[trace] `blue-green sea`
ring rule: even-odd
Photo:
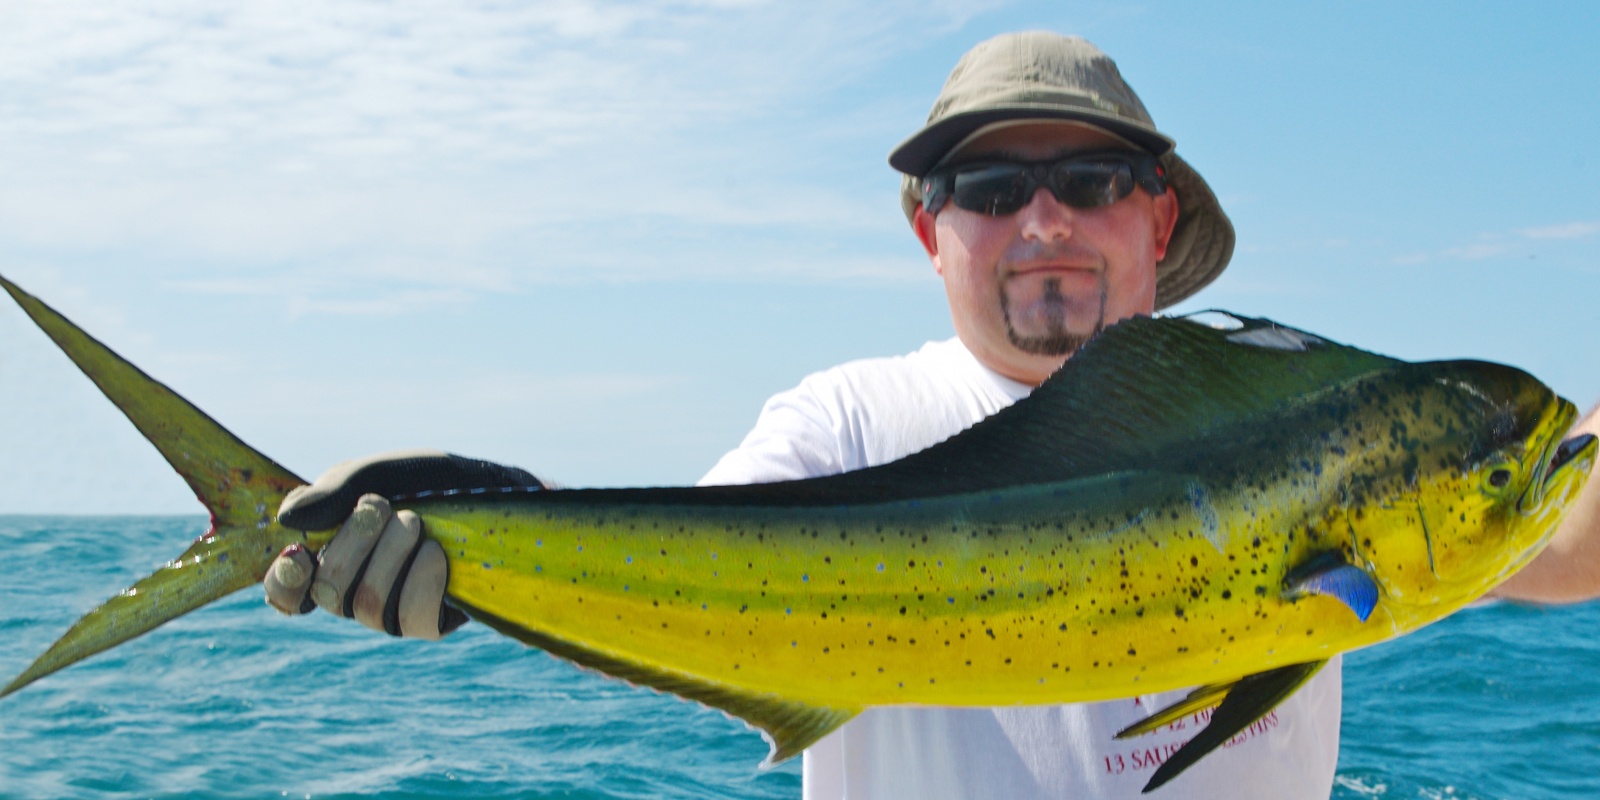
[[[397,641],[321,614],[291,621],[266,608],[257,592],[247,590],[0,701],[0,798],[244,797],[797,798],[801,789],[797,761],[764,773],[755,768],[767,750],[759,736],[715,711],[584,672],[472,624],[440,645]],[[1344,741],[1335,798],[1600,798],[1600,604],[1546,610],[1501,604],[1471,609],[1405,639],[1353,654],[1345,662]],[[200,517],[0,517],[0,552],[6,565],[0,584],[0,674],[16,674],[81,614],[175,555],[206,526]]]

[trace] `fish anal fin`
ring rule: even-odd
[[[1309,595],[1320,595],[1334,598],[1342,602],[1364,623],[1370,617],[1379,599],[1380,589],[1374,580],[1363,570],[1347,563],[1335,554],[1323,554],[1291,573],[1287,582],[1285,596],[1290,600]]]
[[[1163,762],[1142,790],[1147,793],[1165,784],[1271,711],[1314,676],[1328,662],[1318,661],[1282,667],[1247,676],[1228,687],[1226,695],[1217,706],[1206,727]]]
[[[1227,683],[1209,685],[1196,688],[1184,698],[1119,731],[1114,737],[1118,739],[1126,739],[1150,733],[1179,719],[1214,707],[1220,703],[1234,684]]]
[[[769,694],[755,692],[628,660],[528,628],[477,608],[456,598],[451,601],[472,617],[502,633],[561,658],[612,677],[698,702],[742,721],[763,734],[772,749],[761,764],[763,768],[771,767],[797,755],[859,713],[860,709],[813,705]]]
[[[772,767],[801,754],[804,750],[854,717],[857,711],[778,702],[772,704],[760,715],[765,721],[759,722],[735,712],[720,709],[737,717],[761,731],[771,747],[768,757],[760,764],[763,769]]]

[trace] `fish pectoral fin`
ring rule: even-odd
[[[1181,718],[1218,705],[1235,684],[1231,683],[1207,685],[1194,689],[1184,698],[1119,731],[1114,737],[1118,739],[1131,738],[1149,733],[1174,722]]]
[[[1363,622],[1367,621],[1378,602],[1380,590],[1375,581],[1363,570],[1346,562],[1335,554],[1323,554],[1291,573],[1286,585],[1285,597],[1292,600],[1308,595],[1321,595],[1335,598],[1342,602]]]
[[[1271,711],[1317,673],[1328,662],[1324,660],[1287,666],[1247,676],[1227,687],[1226,695],[1216,707],[1206,727],[1163,762],[1142,790],[1147,793],[1165,784]]]

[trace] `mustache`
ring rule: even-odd
[[[1096,250],[1075,240],[1058,240],[1042,241],[1026,239],[1019,239],[1007,248],[998,262],[1002,272],[1009,272],[1012,265],[1059,261],[1074,264],[1092,264],[1104,267],[1104,257]]]

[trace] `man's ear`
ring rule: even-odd
[[[928,213],[926,209],[919,205],[915,210],[912,221],[913,230],[930,258],[936,273],[942,275],[942,266],[938,251],[938,247],[936,235],[936,221],[934,215]]]
[[[1175,191],[1170,188],[1163,195],[1152,198],[1155,253],[1157,262],[1164,259],[1179,215],[1179,204]]]

